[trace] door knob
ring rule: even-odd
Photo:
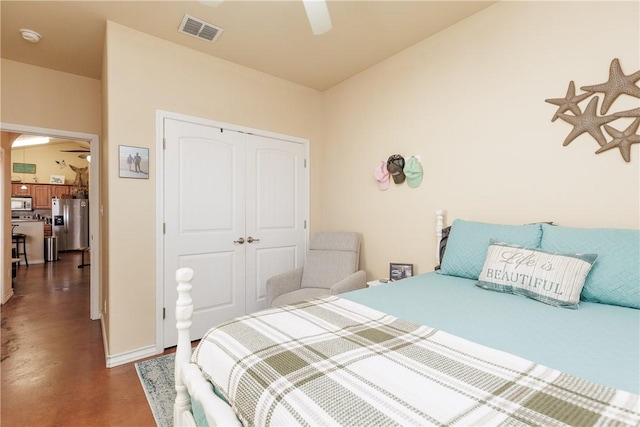
[[[247,238],[247,242],[249,243],[258,242],[261,240],[259,239],[255,239],[250,236]]]
[[[239,244],[243,244],[245,242],[244,238],[240,237],[242,238],[238,238],[240,239],[234,241],[234,243]]]

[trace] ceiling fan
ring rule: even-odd
[[[90,149],[73,149],[71,150],[59,150],[62,152],[81,153],[89,153],[90,151]]]
[[[77,148],[79,149],[74,149],[60,150],[60,152],[79,153],[83,153],[78,155],[79,158],[83,159],[87,159],[88,156],[90,156],[90,149],[86,148]]]
[[[332,29],[332,24],[328,9],[326,0],[302,0],[312,31],[313,35],[321,35]],[[215,7],[221,4],[225,0],[200,0],[201,3],[210,6]]]

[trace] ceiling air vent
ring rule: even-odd
[[[223,31],[223,29],[201,20],[185,14],[179,28],[179,32],[211,42],[215,42]]]

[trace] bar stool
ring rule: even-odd
[[[16,256],[18,259],[22,255],[24,258],[25,263],[27,267],[29,266],[27,257],[26,248],[26,235],[21,233],[12,234],[12,244],[16,244]],[[22,244],[22,253],[20,250],[20,244]],[[18,261],[18,266],[20,265],[20,261]]]

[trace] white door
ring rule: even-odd
[[[209,327],[223,321],[245,313],[245,263],[244,244],[238,243],[245,235],[245,166],[244,135],[236,132],[223,132],[218,128],[165,118],[164,185],[164,211],[165,225],[164,248],[164,348],[177,344],[177,333],[175,325],[175,304],[177,297],[175,273],[178,268],[189,267],[194,270],[192,296],[194,304],[192,339],[201,338]]]
[[[175,303],[177,298],[175,271],[182,266],[194,269],[193,294],[194,312],[191,339],[199,339],[211,327],[220,322],[265,308],[265,282],[273,275],[302,266],[306,249],[306,198],[305,145],[301,143],[248,134],[181,120],[164,118],[164,133],[166,148],[164,152],[164,220],[166,225],[164,239],[164,306],[166,310],[163,331],[165,348],[176,344]]]
[[[305,149],[304,144],[251,135],[247,135],[246,156],[246,260],[246,312],[250,313],[266,308],[266,280],[277,274],[302,266],[306,249],[306,233],[305,229],[306,207],[305,164]]]

